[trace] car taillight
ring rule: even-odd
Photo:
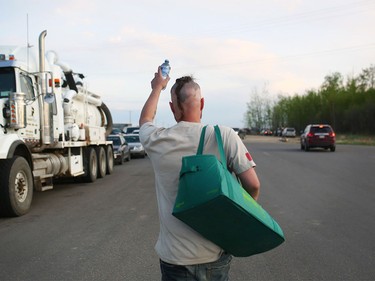
[[[334,132],[330,132],[329,135],[331,137],[335,137],[335,133]]]
[[[315,135],[313,133],[309,132],[307,135],[307,137],[313,137]]]

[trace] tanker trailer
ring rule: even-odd
[[[83,75],[76,73],[66,64],[60,61],[57,53],[53,51],[45,52],[45,39],[47,32],[43,31],[39,37],[39,46],[38,50],[28,47],[6,46],[0,46],[0,105],[1,109],[0,126],[0,215],[11,216],[20,216],[26,214],[30,208],[34,190],[41,191],[52,189],[54,180],[62,178],[81,178],[86,182],[93,182],[97,179],[112,173],[114,163],[112,142],[106,140],[106,136],[112,131],[112,119],[110,111],[102,101],[100,96],[89,91]]]

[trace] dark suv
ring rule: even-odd
[[[331,126],[326,124],[322,124],[318,125],[308,125],[305,129],[301,135],[300,141],[301,145],[301,150],[307,151],[311,148],[319,147],[322,148],[327,149],[329,148],[332,152],[335,151],[336,146],[335,141],[335,134]]]
[[[113,142],[113,150],[115,163],[118,164],[122,165],[124,161],[130,161],[131,158],[130,147],[123,136],[121,134],[117,135],[111,135],[107,136],[107,140]]]

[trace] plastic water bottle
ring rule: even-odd
[[[162,65],[161,64],[161,69],[162,75],[164,79],[169,75],[171,67],[170,68],[169,60],[166,59]]]

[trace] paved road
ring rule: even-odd
[[[260,203],[277,220],[284,230],[287,241],[275,250],[248,258],[235,258],[232,266],[231,281],[263,280],[375,280],[375,147],[351,146],[338,146],[335,153],[321,150],[306,152],[300,151],[298,144],[292,141],[284,143],[272,137],[258,139],[247,137],[245,142],[258,166],[257,171],[262,183]],[[139,281],[160,280],[158,261],[153,249],[158,230],[158,222],[153,184],[153,175],[149,159],[134,159],[121,166],[116,166],[113,174],[90,184],[65,183],[57,185],[54,190],[35,194],[32,210],[28,215],[18,218],[0,218],[0,280],[120,280]]]
[[[255,280],[375,280],[375,203],[375,147],[353,146],[337,146],[337,151],[333,153],[329,151],[319,150],[308,152],[300,151],[298,143],[292,142],[284,143],[276,141],[276,143],[249,143],[249,146],[258,165],[257,169],[262,183],[262,192],[260,198],[260,202],[277,220],[283,228],[287,239],[286,243],[276,250],[248,259],[257,268]],[[240,280],[247,280],[243,274]]]

